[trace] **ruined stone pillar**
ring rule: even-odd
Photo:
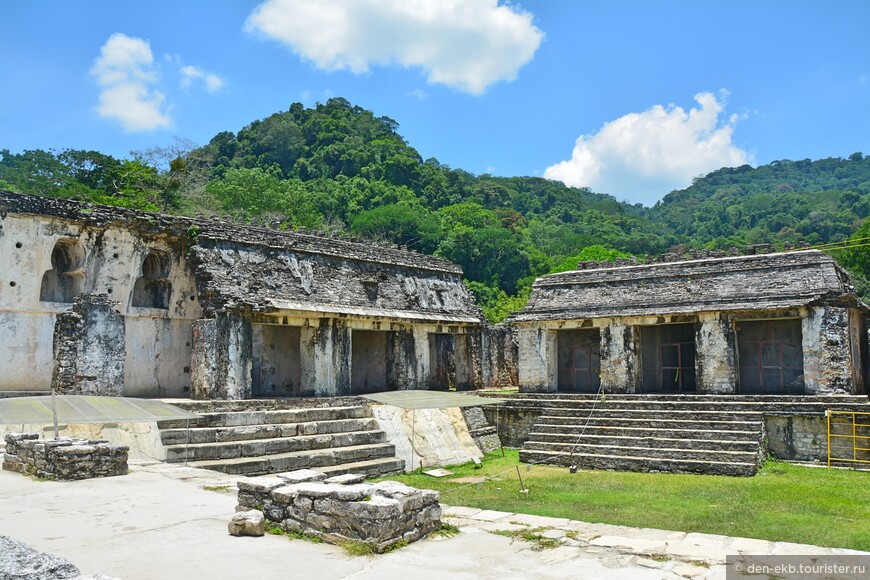
[[[76,295],[71,310],[58,315],[55,325],[53,338],[54,366],[52,378],[52,388],[55,393],[63,394],[122,396],[124,389],[125,331],[124,317],[114,309],[116,302],[110,301],[107,294],[83,294]]]
[[[848,312],[846,308],[830,306],[812,307],[802,321],[802,341],[805,390],[807,394],[847,394],[852,392],[851,350],[849,340],[849,329]]]
[[[202,400],[238,400],[250,398],[252,387],[252,352],[253,334],[250,316],[244,313],[234,312],[223,312],[216,315],[214,319],[197,320],[193,326],[191,377],[191,398]]]
[[[637,392],[639,365],[634,327],[624,325],[611,321],[609,325],[601,328],[600,365],[601,384],[604,391],[611,393],[633,393]]]
[[[717,313],[699,314],[699,324],[696,334],[696,366],[697,388],[698,393],[719,394],[732,394],[736,392],[735,336],[732,326]]]
[[[557,375],[557,351],[556,332],[547,328],[523,326],[518,329],[519,357],[518,364],[519,384],[521,392],[555,392],[557,387],[556,381]]]
[[[465,391],[475,389],[475,382],[473,376],[474,361],[469,345],[471,329],[469,327],[466,334],[462,334],[454,336],[454,348],[456,379],[456,387],[457,391]]]
[[[423,364],[423,360],[428,361],[429,354],[427,334],[419,329],[408,327],[398,330],[387,332],[387,385],[390,390],[420,389],[426,387],[426,380],[421,378],[427,374]]]
[[[351,355],[352,351],[351,332],[345,321],[339,319],[321,318],[316,326],[306,326],[301,329],[301,377],[302,391],[317,396],[351,395]]]

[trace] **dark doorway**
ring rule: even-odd
[[[450,334],[429,334],[429,342],[430,376],[429,385],[429,390],[447,390],[456,388],[455,342],[454,336]]]
[[[559,331],[557,335],[558,345],[558,391],[565,392],[593,393],[597,391],[600,385],[600,330],[567,330]]]
[[[387,331],[352,330],[351,380],[351,393],[356,394],[364,394],[385,391],[387,390],[387,375],[386,371],[387,349]]]
[[[803,360],[801,322],[798,318],[787,320],[739,321],[736,325],[736,331],[738,347],[739,391],[745,394],[804,394],[805,390],[803,371]]]
[[[647,392],[694,392],[696,388],[696,363],[695,324],[669,324],[671,325],[648,326],[640,328],[642,375],[642,391]]]
[[[301,329],[296,327],[262,324],[254,324],[252,336],[252,396],[257,397],[280,397],[310,395],[301,392],[300,384],[301,380]]]

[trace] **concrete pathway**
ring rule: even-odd
[[[423,540],[391,553],[374,557],[349,557],[338,547],[269,535],[259,538],[236,538],[227,534],[227,523],[235,509],[235,482],[240,478],[170,463],[133,462],[128,476],[72,482],[41,481],[0,470],[0,535],[12,536],[35,549],[67,558],[85,574],[101,573],[118,579],[231,579],[257,577],[408,579],[423,572],[427,578],[473,579],[482,578],[599,578],[604,579],[725,578],[724,555],[736,553],[771,554],[849,554],[858,552],[786,543],[700,534],[622,527],[446,505],[444,520],[458,526],[462,533],[452,538]],[[490,533],[496,530],[530,530],[561,543],[558,547],[535,551],[530,543]]]

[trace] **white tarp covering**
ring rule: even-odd
[[[54,421],[53,406],[57,414],[57,422],[64,424],[82,424],[151,422],[172,419],[192,419],[198,416],[173,405],[157,400],[102,396],[56,395],[52,405],[52,396],[31,396],[0,399],[0,424],[16,425],[33,424],[49,424]]]
[[[441,391],[415,390],[406,390],[402,391],[394,391],[364,395],[364,397],[374,401],[406,409],[436,409],[466,407],[473,407],[485,405],[499,404],[505,402],[505,399],[501,399]]]

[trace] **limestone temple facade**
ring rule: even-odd
[[[526,309],[510,318],[519,340],[519,384],[525,392],[596,392],[601,386],[607,393],[677,393],[783,395],[867,394],[867,307],[856,298],[848,276],[831,257],[815,249],[788,252],[673,260],[664,263],[579,265],[584,269],[541,277],[535,283]]]
[[[281,231],[208,219],[190,219],[0,191],[0,393],[15,394],[50,392],[204,399],[346,395],[405,388],[477,388],[511,381],[510,361],[501,354],[512,349],[508,330],[486,327],[471,294],[461,281],[461,269],[448,261],[404,250],[303,232]]]
[[[0,191],[0,392],[70,392],[201,399],[234,399],[352,395],[394,389],[475,388],[516,385],[524,392],[596,392],[600,384],[609,393],[806,394],[867,394],[867,307],[857,299],[845,273],[826,253],[810,250],[619,265],[581,264],[578,270],[538,278],[526,308],[509,319],[510,326],[488,326],[461,278],[461,268],[447,261],[413,252],[309,232],[283,231],[210,219],[177,217]]]

